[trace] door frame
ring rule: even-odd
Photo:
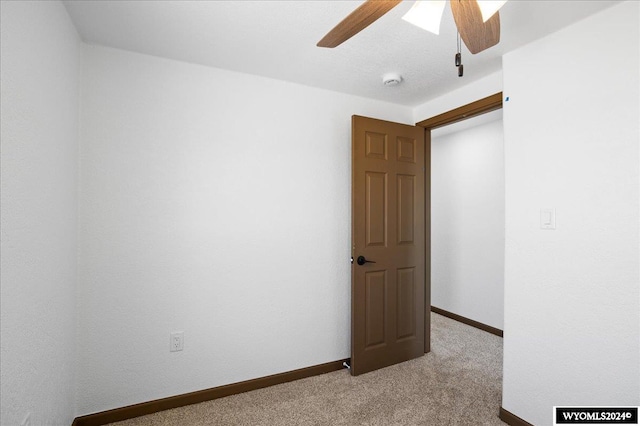
[[[489,96],[421,121],[414,125],[425,128],[425,228],[426,232],[425,243],[425,253],[426,257],[425,266],[425,342],[424,353],[430,352],[430,335],[431,285],[431,170],[431,130],[440,127],[461,121],[499,109],[503,108],[503,93],[499,92]]]

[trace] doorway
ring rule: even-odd
[[[505,220],[504,145],[501,109],[433,130],[431,136],[431,235],[432,241],[431,264],[431,311],[459,320],[462,317],[490,327],[499,334],[503,328],[504,308],[504,254]]]
[[[441,170],[439,162],[432,171],[430,155],[427,160],[427,190],[426,223],[439,227],[434,232],[428,225],[427,242],[427,287],[432,290],[427,296],[427,309],[502,337],[503,311],[503,271],[495,261],[504,262],[504,212],[503,187],[504,165],[494,164],[500,162],[495,158],[488,158],[492,153],[475,152],[486,156],[484,167],[500,166],[498,170],[484,171],[484,178],[490,178],[495,182],[464,182],[480,175],[466,169],[460,169],[457,176],[451,176],[451,170]],[[427,149],[430,154],[432,149],[450,156],[449,161],[453,164],[461,158],[453,146],[432,146],[433,137],[444,137],[449,143],[454,138],[446,136],[445,130],[463,131],[472,126],[473,121],[489,122],[501,114],[503,94],[500,92],[422,121],[415,125],[426,128]],[[432,177],[443,178],[452,186],[447,194],[440,190],[432,194]],[[470,238],[461,234],[478,225],[483,219],[492,222],[483,230],[486,235],[479,235]],[[446,240],[451,246],[446,254],[430,252],[433,238],[440,245]],[[467,164],[457,164],[457,167],[477,167],[479,162],[467,161]],[[434,212],[431,202],[433,197],[438,203],[450,203],[446,206],[439,205]],[[456,288],[444,288],[439,280],[448,280]],[[478,283],[494,280],[488,288],[478,288]],[[449,223],[442,216],[447,213],[455,215],[455,219]],[[495,144],[484,142],[486,150],[496,149]],[[483,308],[477,308],[477,300],[488,301]],[[463,258],[475,253],[483,253],[475,259]],[[482,197],[492,198],[483,203]],[[497,190],[490,185],[503,186]],[[474,274],[473,269],[480,272],[479,276]],[[476,150],[484,147],[474,146]],[[484,308],[492,311],[486,313]],[[483,193],[474,194],[478,190]],[[456,225],[444,229],[448,225]]]
[[[417,357],[430,351],[431,271],[431,130],[502,108],[502,92],[488,97],[436,116],[411,126],[354,116],[352,126],[352,204],[352,331],[351,372],[355,375]]]

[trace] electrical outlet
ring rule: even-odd
[[[182,351],[184,348],[184,332],[174,332],[170,334],[170,352]]]

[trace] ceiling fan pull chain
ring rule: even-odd
[[[461,58],[461,41],[460,34],[461,33],[457,32],[457,52],[455,56],[455,65],[458,69],[458,76],[461,77],[463,76],[463,71],[464,69]]]

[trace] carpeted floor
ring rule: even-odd
[[[179,408],[112,424],[112,426],[227,425],[267,425],[271,426],[298,425],[432,425],[436,426],[453,425],[505,425],[497,418],[501,400],[502,366],[502,339],[493,335],[436,314],[432,314],[432,352],[418,359],[355,377],[344,370],[198,404]]]

